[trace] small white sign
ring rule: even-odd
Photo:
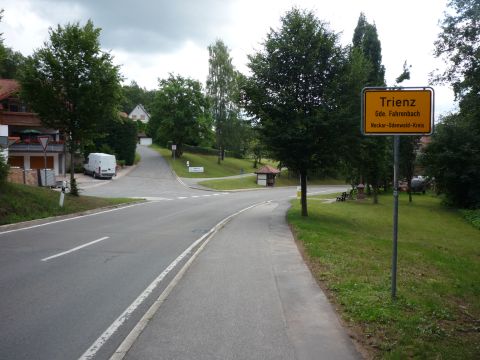
[[[189,167],[189,172],[192,173],[203,173],[204,171],[204,167]]]
[[[171,149],[174,150],[178,149],[177,148],[177,145],[176,144],[172,144],[172,145]]]

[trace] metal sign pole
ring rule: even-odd
[[[400,138],[397,134],[394,137],[394,184],[393,194],[394,198],[393,219],[393,241],[392,264],[392,278],[391,293],[392,299],[396,299],[396,288],[397,266],[397,251],[398,229],[398,196],[399,198],[398,189],[398,184],[399,162],[399,146]]]

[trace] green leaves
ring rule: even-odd
[[[171,74],[168,79],[160,80],[159,85],[159,89],[157,93],[153,104],[152,115],[148,127],[149,133],[153,134],[155,141],[160,144],[164,145],[169,141],[177,145],[177,156],[180,157],[183,151],[183,144],[198,145],[203,141],[201,140],[208,137],[211,130],[211,117],[209,111],[209,104],[205,96],[202,91],[202,86],[198,81]]]

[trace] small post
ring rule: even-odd
[[[397,266],[397,252],[398,230],[398,196],[399,198],[398,189],[398,183],[399,161],[399,146],[400,138],[397,134],[394,137],[394,184],[393,195],[394,199],[393,220],[393,241],[392,264],[392,277],[391,294],[393,301],[396,297],[396,288]]]
[[[66,186],[66,181],[64,181],[66,180],[62,181],[62,186],[60,195],[59,206],[62,207],[63,207],[64,203],[65,192]]]

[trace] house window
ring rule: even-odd
[[[145,115],[143,114],[139,116],[141,117],[140,118],[141,120],[145,120]]]
[[[137,115],[133,114],[132,116],[132,120],[133,118],[135,120],[137,117]]]

